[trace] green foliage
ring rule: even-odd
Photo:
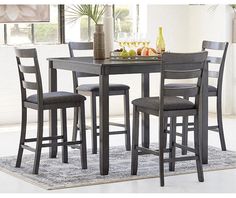
[[[115,20],[117,20],[119,18],[121,20],[125,19],[129,14],[129,10],[126,8],[116,8],[115,11]]]
[[[36,42],[50,42],[55,41],[56,43],[57,39],[58,29],[58,25],[56,24],[35,24],[35,36]]]
[[[75,22],[83,16],[87,16],[91,18],[94,22],[97,25],[101,18],[104,13],[105,9],[105,6],[103,5],[96,5],[82,4],[80,5],[76,5],[68,6],[66,10],[67,14],[67,18],[65,19],[69,22],[67,23],[73,23]]]

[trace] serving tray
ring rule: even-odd
[[[151,60],[156,61],[161,60],[161,57],[157,56],[129,56],[125,57],[117,56],[112,56],[111,54],[110,59],[110,60],[121,61],[149,61]]]

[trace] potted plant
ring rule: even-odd
[[[67,18],[68,22],[75,22],[83,16],[88,16],[95,24],[94,41],[93,45],[94,51],[94,59],[105,59],[105,44],[104,39],[103,24],[101,24],[99,23],[103,15],[105,10],[105,6],[103,5],[94,5],[85,4],[81,5],[76,5],[68,6],[67,10],[65,11],[68,13],[68,17]]]

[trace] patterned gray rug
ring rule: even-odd
[[[73,187],[93,185],[132,180],[152,178],[158,177],[159,173],[158,168],[158,157],[151,155],[139,156],[139,167],[137,176],[130,176],[130,152],[125,151],[123,147],[112,147],[110,150],[110,170],[108,176],[100,176],[99,171],[99,155],[92,155],[90,150],[88,150],[88,170],[82,170],[80,164],[79,150],[71,150],[69,153],[69,164],[62,164],[60,156],[56,159],[49,159],[47,153],[42,154],[39,172],[38,176],[31,174],[34,156],[33,154],[23,156],[22,167],[20,168],[15,168],[16,157],[14,156],[0,158],[0,170],[22,179],[26,181],[48,190],[52,190]],[[209,147],[209,165],[203,165],[204,171],[210,171],[236,168],[236,152],[230,151],[226,151],[224,152],[217,148],[213,147]],[[176,162],[176,172],[168,172],[168,165],[165,166],[165,176],[194,173],[196,172],[196,165],[195,161],[189,161],[185,162]],[[157,147],[157,144],[152,144],[151,147]],[[196,177],[192,179],[197,181],[197,174]],[[177,155],[180,153],[177,148]]]

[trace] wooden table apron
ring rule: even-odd
[[[104,60],[95,60],[91,57],[82,57],[78,58],[49,58],[49,92],[57,91],[57,69],[82,72],[96,74],[99,76],[100,92],[100,137],[100,153],[99,151],[100,159],[100,175],[107,175],[109,171],[109,134],[108,136],[109,128],[109,98],[108,94],[109,80],[109,75],[118,74],[130,74],[141,73],[142,76],[141,81],[142,97],[148,97],[150,93],[149,88],[150,87],[149,76],[150,73],[160,72],[161,61],[112,61],[108,59]],[[208,91],[207,87],[208,85],[208,81],[207,72],[203,78],[204,84],[202,91],[202,102],[201,113],[200,118],[202,118],[201,127],[200,125],[201,134],[202,159],[204,164],[208,163],[208,95]],[[149,148],[149,116],[142,114],[142,146]],[[57,111],[52,109],[49,113],[49,131],[51,136],[57,136]],[[50,157],[54,159],[57,155],[57,147],[53,145],[50,149]],[[55,141],[51,143],[56,143],[57,140],[53,140]]]

